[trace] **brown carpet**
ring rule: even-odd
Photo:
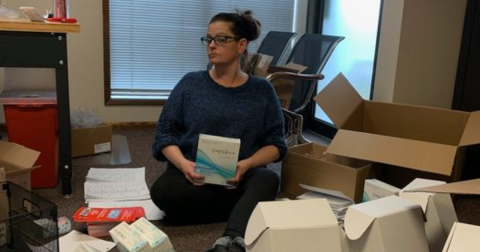
[[[150,187],[157,178],[161,175],[165,168],[164,164],[157,161],[152,158],[150,146],[153,140],[154,130],[154,126],[116,126],[113,130],[113,134],[126,136],[130,151],[132,163],[124,165],[108,166],[102,165],[96,167],[113,167],[117,168],[126,167],[146,167],[146,177],[147,185]],[[203,252],[207,250],[222,233],[226,223],[218,223],[203,225],[177,226],[167,226],[160,221],[154,223],[169,236],[177,252]],[[77,165],[73,167],[73,195],[69,198],[64,198],[61,194],[61,188],[59,183],[56,188],[46,189],[34,189],[35,193],[56,203],[58,207],[58,216],[66,216],[71,220],[72,215],[80,206],[84,205],[83,186],[88,169],[92,166],[85,166]],[[456,195],[454,202],[459,221],[476,225],[480,225],[480,196],[466,196]],[[86,233],[86,227],[84,224],[72,223],[75,230]],[[116,248],[111,251],[118,251]]]

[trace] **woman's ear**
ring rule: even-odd
[[[248,41],[244,38],[243,38],[238,41],[239,48],[238,49],[239,54],[243,54],[247,49],[248,45]]]

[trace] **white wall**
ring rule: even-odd
[[[451,108],[461,42],[467,0],[385,0],[379,47],[378,59],[374,87],[374,100],[447,108]]]

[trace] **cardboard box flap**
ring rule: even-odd
[[[6,180],[6,176],[5,171],[3,167],[0,167],[0,182],[2,182]]]
[[[415,189],[445,184],[447,183],[443,181],[424,179],[416,178],[416,179],[402,189],[400,193],[402,198],[404,198],[416,203],[420,205],[425,214],[427,209],[429,198],[433,196],[433,193],[421,192],[409,192],[406,190],[411,190]]]
[[[356,240],[360,238],[376,219],[386,216],[412,209],[419,208],[417,204],[412,203],[407,200],[394,196],[386,197],[363,203],[351,206],[348,209],[345,216],[344,226],[347,237],[352,240]]]
[[[480,227],[475,225],[468,224],[457,222],[455,222],[451,230],[444,247],[442,252],[471,252],[480,250],[480,244],[478,240],[480,236]]]
[[[271,73],[280,72],[284,72],[301,73],[307,69],[308,67],[298,64],[292,62],[290,62],[285,65],[286,66],[271,66],[268,68],[268,72]]]
[[[460,146],[464,146],[476,144],[480,143],[480,111],[474,111],[476,112],[471,112],[460,142]]]
[[[248,245],[252,244],[266,229],[282,229],[299,227],[306,228],[325,226],[337,226],[338,224],[327,200],[323,199],[314,199],[312,200],[278,201],[270,202],[260,202],[253,211],[248,222],[245,238],[245,243]]]
[[[442,193],[459,194],[463,194],[480,195],[480,179],[474,179],[470,180],[462,181],[439,185],[412,189],[404,190],[407,192],[427,192]]]
[[[323,188],[320,188],[303,184],[299,184],[300,187],[308,191],[317,193],[321,195],[324,195],[327,199],[330,198],[337,199],[343,201],[347,201],[351,203],[351,204],[355,204],[354,203],[353,199],[350,198],[344,194],[340,191],[335,190],[331,190]]]
[[[362,108],[364,100],[349,82],[343,74],[339,73],[327,86],[314,97],[315,102],[319,105],[338,128],[343,128],[348,123],[353,125],[359,129],[361,129],[363,122],[362,116],[358,115],[360,112],[356,111]],[[351,115],[356,115],[355,120],[357,122],[349,122]]]
[[[0,141],[0,166],[4,166],[6,173],[12,172],[17,169],[27,169],[32,167],[39,156],[40,152],[33,150],[17,144],[4,141]]]
[[[343,156],[388,164],[428,172],[450,176],[452,171],[456,153],[457,147],[453,146],[407,139],[378,135],[360,132],[345,130],[339,130],[330,144],[327,149],[327,153]]]

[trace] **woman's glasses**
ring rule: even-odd
[[[201,37],[200,39],[203,45],[207,46],[210,45],[211,42],[214,41],[216,45],[221,46],[225,45],[230,39],[234,40],[238,40],[237,39],[236,37],[228,36],[220,36],[214,37],[204,36],[206,37]]]

